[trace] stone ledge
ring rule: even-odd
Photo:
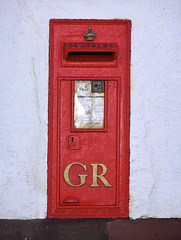
[[[161,240],[181,240],[181,219],[140,219],[136,220],[122,219],[118,219],[114,221],[112,221],[107,223],[107,229],[109,240]]]
[[[166,240],[181,240],[181,219],[140,219],[136,220],[122,219],[112,220],[114,219],[83,219],[49,220],[45,219],[39,220],[8,220],[2,219],[0,222],[0,240],[157,240],[161,239]]]

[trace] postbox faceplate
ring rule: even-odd
[[[49,98],[49,137],[48,160],[48,218],[71,218],[110,217],[114,218],[121,217],[128,217],[128,194],[129,172],[129,78],[130,56],[130,31],[131,25],[129,20],[50,20],[50,27]]]

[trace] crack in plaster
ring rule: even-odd
[[[41,33],[41,28],[39,26],[38,22],[36,20],[32,10],[28,5],[26,1],[27,0],[20,0],[22,1],[18,1],[19,6],[22,8],[22,12],[24,13],[24,19],[25,17],[24,21],[26,22],[30,22],[28,23],[32,24],[34,31],[35,35],[39,36],[42,40],[43,38],[43,37]]]
[[[147,214],[141,217],[146,217],[150,216],[149,215],[152,199],[152,194],[155,187],[156,182],[154,174],[153,163],[151,151],[153,154],[153,152],[154,151],[150,150],[150,146],[148,146],[147,139],[148,137],[146,136],[151,135],[151,132],[149,131],[148,122],[147,124],[144,120],[144,124],[145,134],[143,140],[146,152],[147,152],[148,158],[150,165],[150,171],[152,179],[152,183],[149,189],[148,199]],[[143,113],[145,117],[144,109],[143,112]],[[150,142],[151,146],[153,145]],[[151,136],[150,137],[151,139]],[[148,216],[147,215],[148,213]]]
[[[42,125],[40,114],[40,109],[39,98],[38,91],[37,80],[37,76],[35,70],[35,63],[34,58],[35,57],[31,56],[32,73],[34,82],[34,90],[36,102],[37,111],[38,121],[39,119],[39,124]]]

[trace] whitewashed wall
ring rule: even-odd
[[[151,217],[181,217],[181,93],[181,0],[59,0],[0,0],[1,29],[0,38],[1,43],[0,50],[0,129],[0,218],[19,219],[46,218],[47,204],[47,134],[48,74],[48,49],[49,19],[54,18],[87,19],[132,19],[131,109],[130,158],[130,218]]]

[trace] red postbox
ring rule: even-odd
[[[56,20],[54,19],[50,21],[50,39],[49,84],[49,117],[48,172],[48,218],[87,218],[94,217],[98,218],[107,217],[115,218],[122,217],[128,217],[128,210],[129,158],[129,112],[130,60],[130,36],[131,22],[128,20]]]

